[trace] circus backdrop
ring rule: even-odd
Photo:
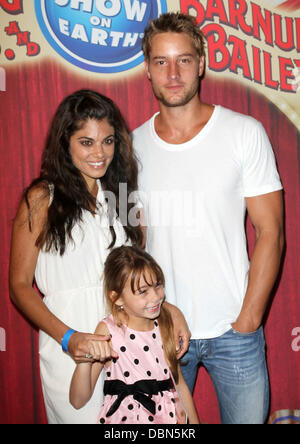
[[[265,328],[271,389],[270,423],[300,422],[300,394],[300,174],[300,0],[290,0],[158,0],[0,0],[0,239],[0,423],[22,423],[45,424],[46,420],[39,377],[37,331],[10,302],[8,286],[9,253],[12,222],[23,190],[39,172],[40,159],[49,123],[58,104],[67,95],[81,88],[94,89],[112,98],[119,105],[132,131],[159,109],[144,73],[141,40],[145,26],[149,20],[167,11],[181,11],[194,15],[207,40],[207,69],[201,92],[202,101],[222,105],[254,117],[262,122],[272,142],[284,188],[285,212],[286,249],[280,274],[265,321]],[[220,421],[214,389],[204,368],[200,368],[194,398],[201,417],[206,423],[216,423]],[[254,240],[253,227],[247,222],[250,256]]]

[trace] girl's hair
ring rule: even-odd
[[[177,12],[164,13],[157,19],[151,21],[144,31],[144,37],[142,43],[143,52],[146,60],[149,60],[151,51],[152,38],[158,34],[169,32],[186,34],[191,38],[194,46],[199,58],[205,54],[205,41],[203,33],[197,25],[195,17]]]
[[[72,161],[69,149],[70,139],[73,134],[84,126],[89,119],[100,121],[106,118],[115,131],[115,151],[113,159],[105,175],[101,180],[102,189],[113,192],[116,199],[116,208],[109,207],[110,229],[112,236],[111,248],[115,243],[116,235],[112,225],[115,215],[119,216],[119,183],[127,183],[127,202],[128,214],[134,204],[128,203],[128,195],[137,189],[137,175],[138,169],[136,159],[134,155],[131,140],[125,122],[118,108],[113,101],[97,92],[89,90],[80,90],[65,98],[58,108],[56,112],[49,130],[43,154],[40,175],[25,191],[24,195],[29,211],[29,217],[32,211],[29,202],[29,191],[34,187],[39,187],[49,194],[49,185],[53,187],[54,194],[52,203],[48,210],[47,221],[36,242],[36,246],[43,247],[48,251],[53,249],[63,255],[66,248],[67,241],[72,241],[72,230],[75,224],[82,222],[82,215],[84,210],[92,212],[95,207],[96,199],[90,193],[83,177]],[[139,226],[131,226],[127,219],[124,227],[127,237],[134,243],[140,245],[142,241],[142,233]],[[29,218],[29,226],[31,230],[30,218]]]
[[[117,306],[116,302],[121,297],[128,279],[130,277],[131,290],[134,292],[139,288],[139,283],[142,276],[149,286],[160,282],[164,287],[165,281],[163,272],[161,268],[153,258],[146,252],[134,246],[122,246],[112,250],[108,256],[104,268],[104,292],[109,309],[118,325],[121,326],[119,315],[120,310]],[[162,303],[160,314],[158,321],[163,343],[164,352],[175,380],[178,383],[178,363],[174,338],[174,328],[172,318],[167,308]],[[147,282],[146,277],[146,271],[150,272],[151,282]],[[111,297],[113,291],[115,296]]]

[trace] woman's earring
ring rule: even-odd
[[[118,310],[121,311],[125,308],[124,307],[123,305],[119,306],[118,305]]]

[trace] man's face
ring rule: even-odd
[[[153,90],[156,97],[161,103],[168,107],[176,107],[183,106],[190,102],[198,93],[200,80],[199,77],[203,74],[204,66],[204,57],[199,58],[193,44],[192,40],[187,34],[180,33],[167,32],[155,35],[152,40],[150,58],[145,63],[146,70],[148,77],[152,84]]]

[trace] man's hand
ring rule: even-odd
[[[179,359],[186,353],[189,347],[189,342],[191,337],[191,333],[184,317],[181,311],[175,306],[166,302],[165,303],[171,314],[174,326],[174,332],[177,357]]]
[[[248,318],[246,319],[241,316],[236,320],[237,321],[231,324],[231,325],[234,330],[240,333],[248,333],[255,332],[260,326],[260,324],[250,319],[252,318]]]

